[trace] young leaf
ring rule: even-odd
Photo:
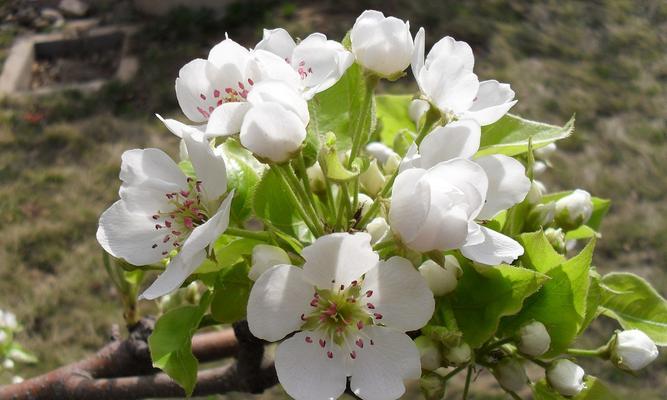
[[[260,172],[263,167],[254,157],[235,140],[226,140],[221,146],[227,170],[228,182],[229,189],[236,189],[232,203],[231,215],[233,220],[241,222],[249,218],[252,213],[252,194],[256,186],[260,180]]]
[[[616,319],[624,329],[639,329],[647,335],[658,345],[667,346],[667,302],[650,284],[635,274],[618,272],[605,275],[601,280],[600,284],[602,291],[602,301],[601,308],[604,315]]]
[[[526,233],[519,235],[518,240],[524,248],[524,254],[520,259],[524,266],[528,266],[538,271],[545,273],[566,261],[565,257],[554,250],[552,246],[542,231]]]
[[[542,274],[533,270],[506,265],[487,268],[484,273],[480,273],[467,263],[462,263],[464,272],[452,299],[452,305],[459,328],[463,333],[463,340],[474,348],[481,346],[484,342],[493,337],[503,316],[512,315],[520,311],[524,300],[537,291],[547,278]]]
[[[532,386],[532,391],[534,400],[616,400],[619,398],[598,379],[592,376],[587,376],[585,379],[586,388],[576,396],[567,398],[562,396],[550,387],[544,378],[537,382]]]
[[[507,114],[502,118],[493,124],[482,127],[482,134],[480,146],[480,150],[477,152],[476,157],[492,154],[504,154],[510,156],[521,154],[528,151],[528,139],[532,137],[532,143],[533,149],[540,148],[558,140],[566,138],[571,135],[574,129],[574,116],[562,127],[534,121],[527,120],[512,114]]]
[[[253,199],[253,206],[256,216],[270,222],[273,226],[282,230],[290,235],[298,238],[302,238],[302,233],[308,230],[305,223],[300,219],[293,206],[284,186],[281,184],[280,179],[273,170],[266,170],[259,183],[256,187]]]
[[[153,332],[148,340],[151,358],[154,366],[162,370],[181,386],[189,397],[192,393],[196,383],[198,362],[192,353],[191,346],[192,337],[209,305],[211,298],[210,293],[206,292],[202,297],[199,305],[193,306],[185,306],[174,309],[164,314],[157,322]]]
[[[219,274],[215,285],[213,299],[211,305],[211,313],[216,320],[223,323],[230,323],[235,322],[245,317],[246,313],[247,304],[252,282],[248,277],[248,268],[246,262],[240,262],[229,268],[223,269]]]
[[[409,115],[409,106],[414,96],[408,95],[390,95],[386,94],[376,96],[377,117],[379,122],[379,127],[378,132],[380,141],[389,146],[393,146],[395,137],[400,130],[407,129],[415,131],[416,127]]]
[[[242,238],[230,241],[225,238],[220,238],[214,246],[215,261],[208,259],[197,269],[196,273],[201,274],[215,272],[232,266],[242,260],[242,256],[246,255],[251,255],[254,247],[262,242],[258,240],[246,238]]]

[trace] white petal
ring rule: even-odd
[[[121,165],[120,178],[125,184],[129,185],[147,187],[162,191],[165,193],[172,192],[187,188],[186,177],[175,162],[165,153],[162,150],[150,148],[148,149],[136,149],[125,151],[121,157],[122,160]]]
[[[205,131],[207,137],[228,136],[239,133],[245,115],[250,106],[247,102],[228,102],[216,107],[211,114],[207,125]]]
[[[264,81],[257,84],[255,86],[248,96],[248,102],[254,105],[269,102],[274,102],[279,104],[286,109],[292,111],[300,118],[304,125],[307,125],[309,121],[309,114],[307,102],[292,87],[281,81],[272,80],[270,81]]]
[[[352,371],[350,386],[353,392],[364,400],[376,400],[397,399],[405,393],[404,381],[408,379],[418,379],[421,373],[420,356],[415,343],[405,334],[388,328],[371,326],[364,329],[364,333],[372,340],[374,344],[366,343],[362,349],[355,349],[357,356],[355,361],[351,363]]]
[[[342,395],[346,388],[346,374],[343,354],[338,347],[329,343],[323,349],[318,343],[321,338],[316,332],[298,332],[292,337],[280,344],[276,350],[275,359],[276,370],[279,381],[287,393],[296,400],[329,400],[336,399]],[[326,355],[330,350],[332,359]],[[310,338],[308,343],[306,338]]]
[[[131,264],[140,266],[154,263],[159,261],[165,256],[161,253],[172,249],[171,243],[163,243],[164,232],[155,229],[155,222],[149,215],[133,213],[127,209],[125,200],[118,200],[101,215],[96,236],[99,243],[108,253],[115,257],[124,259]],[[157,243],[157,248],[151,247]]]
[[[439,58],[451,56],[455,56],[459,58],[463,61],[464,68],[468,71],[472,71],[474,66],[474,56],[471,48],[465,41],[456,41],[454,38],[447,36],[435,43],[431,50],[430,50],[425,63],[428,65]]]
[[[487,80],[480,83],[478,93],[469,110],[462,115],[466,118],[471,118],[476,120],[483,126],[494,123],[507,113],[512,106],[516,104],[515,95],[509,84],[501,83],[495,80]]]
[[[431,183],[432,188],[440,188],[446,192],[450,189],[443,184],[457,188],[462,194],[465,200],[463,201],[470,217],[475,217],[483,207],[488,187],[488,179],[485,172],[479,165],[472,161],[465,159],[458,158],[452,160],[440,163],[428,170],[426,177]]]
[[[404,239],[404,243],[410,248],[417,251],[423,252],[435,250],[447,250],[457,248],[465,243],[468,231],[468,222],[469,216],[464,207],[453,202],[449,195],[439,196],[438,194],[431,196],[431,202],[428,215],[424,223],[419,226],[419,232],[413,239],[409,240]]]
[[[342,76],[347,69],[354,61],[354,56],[339,43],[332,40],[327,40],[325,35],[318,33],[313,33],[297,45],[294,51],[292,61],[292,66],[299,74],[303,85],[307,88],[313,88],[314,93],[323,91],[334,85]]]
[[[373,304],[375,308],[370,312],[382,314],[382,318],[379,322],[389,327],[402,331],[410,331],[419,329],[427,323],[433,314],[435,304],[433,295],[422,275],[416,270],[408,260],[401,257],[393,257],[386,261],[381,261],[377,266],[366,273],[363,283],[362,293],[367,293],[371,295],[363,300]]]
[[[291,64],[287,63],[284,59],[268,51],[258,49],[253,52],[253,56],[260,70],[261,81],[270,80],[275,80],[283,82],[295,90],[301,90],[301,80],[297,72],[292,68]]]
[[[243,71],[247,62],[251,59],[250,51],[232,40],[227,38],[216,45],[210,50],[208,57],[208,61],[218,67],[228,64],[233,64],[238,66],[239,70]]]
[[[477,122],[470,120],[459,120],[436,128],[427,135],[419,146],[419,151],[421,155],[421,168],[429,168],[440,162],[449,160],[457,157],[464,158],[471,158],[479,149],[481,134],[481,129]]]
[[[485,205],[480,212],[477,218],[482,219],[491,219],[500,211],[505,210],[522,201],[526,196],[531,186],[530,181],[526,175],[524,166],[518,161],[511,157],[503,155],[490,155],[479,158],[475,160],[485,171],[488,177],[489,183]]]
[[[298,151],[306,136],[306,129],[301,119],[293,112],[276,103],[268,102],[255,105],[246,114],[241,130],[240,139],[242,145],[259,157],[280,163],[289,159]]]
[[[197,179],[201,181],[202,193],[205,202],[211,202],[215,201],[227,191],[227,176],[224,158],[220,155],[216,155],[210,145],[209,141],[205,139],[202,134],[196,135],[186,135],[184,138],[189,156],[195,171]]]
[[[484,235],[485,239],[483,243],[472,245],[466,245],[460,248],[463,255],[473,261],[488,265],[498,265],[502,263],[510,263],[524,253],[523,247],[517,242],[511,238],[485,227],[481,227],[481,230]]]
[[[413,40],[409,30],[409,23],[393,17],[384,18],[381,12],[365,11],[356,21],[351,31],[350,37],[353,51],[357,61],[362,66],[383,76],[391,76],[404,70],[409,66],[414,48]]]
[[[444,112],[451,112],[458,114],[468,110],[471,106],[478,92],[479,86],[478,77],[467,69],[463,60],[453,55],[448,56],[437,58],[433,63],[422,68],[419,79],[421,83],[422,90],[426,95],[430,97],[437,107]]]
[[[256,281],[259,277],[262,274],[274,266],[284,264],[290,264],[290,260],[289,256],[282,248],[275,246],[264,244],[257,244],[252,251],[252,265],[248,275],[251,280]]]
[[[195,228],[182,245],[179,253],[171,260],[166,269],[140,297],[147,299],[153,299],[169,293],[179,288],[189,275],[193,273],[200,265],[206,256],[204,249],[215,241],[226,230],[229,223],[229,217],[233,195],[233,190],[222,203],[216,214],[203,224]]]
[[[291,62],[292,54],[293,51],[296,46],[295,42],[289,33],[284,28],[277,28],[275,29],[264,29],[263,34],[263,38],[255,47],[255,49],[260,49],[265,50],[277,55],[288,63]]]
[[[211,83],[207,75],[208,61],[201,59],[196,59],[191,61],[181,68],[179,72],[179,76],[175,82],[175,88],[178,102],[185,115],[191,120],[197,122],[203,122],[207,120],[209,115],[208,106],[210,105],[200,96],[205,95],[210,91]]]
[[[156,115],[158,118],[167,127],[169,131],[176,135],[177,137],[182,138],[185,133],[191,133],[201,132],[206,129],[206,125],[196,126],[192,126],[188,125],[176,120],[172,119],[164,119],[161,115],[157,114]]]
[[[392,229],[395,232],[405,241],[411,241],[418,233],[421,226],[426,219],[430,206],[430,187],[427,185],[417,185],[421,178],[426,174],[426,170],[418,168],[411,168],[399,173],[392,187],[392,199],[389,214],[389,222]]]
[[[315,292],[314,286],[305,280],[302,268],[282,264],[275,266],[259,276],[251,291],[247,308],[247,318],[250,330],[256,337],[270,341],[278,341],[290,333],[300,328],[304,322],[301,318],[301,314],[308,314],[311,309],[309,304]]]
[[[414,50],[411,63],[413,75],[418,82],[421,91],[424,91],[421,87],[421,83],[419,82],[420,72],[424,65],[425,47],[425,31],[423,27],[421,27],[418,32],[415,36],[414,41]]]
[[[357,280],[364,274],[377,265],[379,258],[378,254],[372,250],[370,243],[371,238],[369,234],[361,232],[356,234],[342,233],[334,233],[323,236],[317,239],[311,245],[303,248],[302,255],[306,261],[304,265],[304,272],[308,280],[320,288],[326,289],[340,285],[348,286],[352,281]]]

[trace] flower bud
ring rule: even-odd
[[[444,398],[446,394],[446,382],[442,378],[436,371],[432,373],[422,374],[422,377],[420,379],[420,388],[425,400],[440,400]]]
[[[287,253],[282,249],[278,247],[264,244],[259,244],[254,247],[252,253],[252,266],[248,274],[249,278],[254,281],[258,279],[261,274],[275,265],[284,264],[290,264],[290,259]]]
[[[384,186],[386,180],[382,172],[379,168],[377,164],[377,160],[373,160],[367,170],[362,173],[359,177],[361,185],[365,192],[372,196],[374,196],[381,191]]]
[[[409,66],[412,58],[414,43],[410,31],[409,22],[404,22],[394,17],[385,17],[383,13],[371,10],[365,10],[357,19],[350,33],[352,51],[358,63],[364,67],[385,78],[394,78]]]
[[[10,330],[14,330],[18,328],[18,323],[16,317],[13,313],[6,311],[4,311],[0,310],[0,328],[4,327],[10,329]]]
[[[564,396],[574,396],[581,392],[585,387],[583,379],[585,374],[584,370],[578,365],[567,359],[560,359],[553,362],[546,372],[546,378],[551,387]]]
[[[420,336],[415,339],[415,343],[420,353],[420,358],[422,369],[430,371],[433,371],[440,367],[441,367],[442,361],[441,354],[439,349],[437,343],[428,337],[424,336]]]
[[[371,235],[371,244],[376,244],[382,242],[390,237],[390,228],[388,224],[384,218],[380,217],[376,217],[367,224],[366,228],[367,232]]]
[[[591,217],[593,209],[593,203],[590,195],[586,190],[577,189],[569,195],[557,200],[555,206],[555,222],[561,227],[566,230],[572,230],[587,222]]]
[[[14,384],[18,384],[23,382],[25,380],[22,377],[18,376],[14,376],[11,381],[13,385]]]
[[[546,204],[539,204],[535,205],[528,215],[526,221],[528,229],[534,230],[538,230],[549,225],[553,222],[555,213],[555,202],[551,202]]]
[[[326,187],[326,183],[324,174],[319,163],[320,162],[315,162],[311,167],[307,168],[306,172],[308,177],[309,182],[312,192],[319,193],[325,191]]]
[[[519,330],[519,339],[518,348],[520,352],[530,356],[540,356],[548,351],[551,343],[551,339],[549,334],[544,325],[538,321],[534,321],[523,325]]]
[[[3,361],[2,366],[4,369],[9,370],[13,369],[15,365],[14,361],[8,358]]]
[[[3,330],[0,329],[0,347],[7,341],[8,337],[7,333]]]
[[[561,228],[547,228],[544,232],[545,236],[554,249],[559,253],[564,254],[566,250],[565,234]]]
[[[445,263],[444,267],[431,260],[427,260],[419,267],[419,271],[431,290],[435,296],[441,296],[454,291],[458,283],[458,279],[462,274],[462,270],[456,258],[450,254],[445,257]]]
[[[541,160],[548,161],[549,161],[550,157],[555,153],[557,149],[557,145],[554,143],[550,143],[547,145],[534,150],[533,152],[535,157]]]
[[[536,177],[543,175],[547,168],[547,166],[545,162],[539,161],[535,161],[533,165],[533,175]]]
[[[611,356],[612,361],[620,368],[625,370],[634,371],[640,370],[655,360],[659,353],[655,343],[643,332],[636,329],[624,331],[617,333],[612,345]]]
[[[383,168],[385,173],[390,175],[394,173],[399,167],[402,159],[401,158],[397,153],[393,153],[395,154],[389,156],[387,160],[383,165]]]
[[[358,205],[361,209],[361,214],[360,212],[361,217],[363,217],[374,202],[373,199],[366,195],[362,193],[358,193]]]
[[[499,384],[506,390],[514,392],[520,391],[529,382],[524,368],[520,361],[514,358],[504,358],[493,369],[494,374]]]
[[[366,151],[381,163],[381,164],[385,164],[390,156],[397,154],[390,147],[380,142],[370,142],[366,147]]]
[[[252,107],[246,114],[241,128],[240,137],[241,144],[253,153],[259,158],[277,163],[285,162],[294,156],[300,148],[306,136],[305,124],[295,113],[277,103],[265,102]]]
[[[430,108],[430,104],[428,101],[421,99],[415,99],[410,102],[408,113],[410,117],[417,127],[422,117]]]
[[[542,182],[535,180],[533,180],[529,191],[526,197],[527,202],[534,205],[538,204],[541,200],[543,196],[546,192],[546,188]]]
[[[457,365],[463,364],[469,362],[471,358],[472,351],[470,347],[467,343],[463,342],[459,346],[453,347],[449,349],[446,355],[446,359],[451,363]]]

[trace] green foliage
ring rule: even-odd
[[[486,268],[480,272],[467,263],[462,263],[463,275],[452,298],[452,305],[458,325],[463,334],[463,340],[475,349],[494,336],[502,317],[515,314],[520,311],[524,300],[537,291],[547,279],[542,273],[528,269],[506,265]]]
[[[401,131],[408,130],[415,131],[416,127],[409,115],[409,106],[413,98],[411,95],[379,95],[375,97],[376,101],[378,123],[379,127],[376,133],[379,135],[378,139],[385,144],[389,146],[393,146],[397,134]]]
[[[244,262],[240,262],[231,267],[223,269],[218,275],[215,285],[213,297],[211,304],[211,313],[216,320],[222,323],[230,323],[235,322],[245,317],[249,294],[253,282],[248,277],[248,265]]]
[[[243,256],[248,256],[252,254],[252,250],[255,245],[262,243],[261,241],[248,238],[231,239],[225,236],[216,241],[213,249],[214,259],[208,259],[195,271],[200,274],[204,274],[214,272],[231,267],[241,260]]]
[[[565,400],[569,399],[574,400],[615,400],[619,398],[598,379],[592,376],[588,376],[585,380],[586,388],[576,396],[567,398],[562,396],[549,386],[545,379],[543,379],[535,383],[532,387],[532,392],[535,400]]]
[[[511,114],[508,114],[493,124],[482,127],[482,134],[480,148],[475,157],[491,154],[504,154],[510,156],[518,155],[528,151],[528,143],[530,137],[532,141],[533,150],[545,146],[550,143],[566,138],[571,135],[574,129],[574,116],[562,127],[524,119]]]
[[[528,265],[540,272],[546,274],[549,279],[545,282],[540,291],[528,299],[520,313],[503,321],[501,330],[509,334],[515,331],[523,324],[532,320],[538,321],[544,324],[551,338],[551,348],[548,355],[557,355],[564,351],[575,338],[583,324],[586,316],[586,303],[589,285],[589,272],[595,243],[594,239],[576,256],[570,259],[559,263],[555,253],[541,233],[537,234],[526,234],[521,236],[522,243],[526,243],[525,250],[527,254]]]
[[[202,318],[208,307],[211,300],[210,292],[206,292],[202,297],[199,305],[180,307],[167,312],[157,321],[153,332],[148,340],[151,357],[154,366],[161,369],[179,384],[185,391],[189,397],[195,388],[198,366],[198,361],[192,353],[191,344],[192,337],[196,331]]]
[[[229,189],[235,189],[234,196],[232,201],[231,218],[236,221],[242,222],[249,218],[252,213],[252,194],[260,179],[258,171],[261,170],[261,166],[252,155],[250,152],[245,149],[235,140],[227,140],[221,145],[227,170],[228,184]]]
[[[295,237],[302,237],[302,235],[307,229],[305,224],[299,217],[295,211],[285,187],[281,183],[280,177],[273,170],[266,170],[256,188],[253,199],[253,208],[256,216],[266,221],[270,221],[273,226]]]
[[[638,329],[644,332],[658,345],[667,346],[667,302],[650,284],[640,277],[631,273],[615,272],[604,276],[600,282],[602,300],[600,305],[603,315],[616,319],[624,329]]]

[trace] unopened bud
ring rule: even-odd
[[[657,348],[652,339],[648,337],[645,333],[636,329],[624,331],[617,333],[612,345],[611,356],[612,361],[621,369],[632,371],[636,371],[645,367],[656,359],[659,353]]]
[[[471,358],[472,351],[470,347],[467,343],[464,342],[459,345],[455,347],[449,349],[446,355],[446,359],[451,363],[457,365],[463,364],[469,362]]]
[[[566,230],[571,230],[575,229],[588,221],[592,215],[593,207],[591,196],[586,190],[577,189],[569,195],[562,198],[556,201],[555,210],[555,222],[561,227]]]
[[[585,388],[584,379],[585,372],[580,366],[567,359],[560,359],[553,362],[546,372],[546,377],[549,385],[563,396],[574,396],[581,392]]]
[[[531,230],[537,230],[541,228],[545,227],[549,225],[553,222],[555,214],[555,203],[551,202],[546,204],[538,204],[534,206],[532,210],[528,214],[526,222],[528,226]]]
[[[529,191],[526,197],[527,202],[534,205],[539,203],[546,192],[546,188],[542,182],[535,180],[533,180]]]
[[[6,332],[5,331],[0,329],[0,347],[8,340],[8,336]]]
[[[14,384],[18,384],[23,382],[25,380],[22,377],[18,376],[14,376],[11,381],[13,385]]]
[[[555,143],[551,143],[547,145],[534,150],[533,153],[536,158],[546,161],[550,161],[549,160],[553,154],[557,151],[557,146]]]
[[[374,202],[373,199],[366,195],[362,193],[359,193],[357,198],[358,200],[358,207],[361,208],[361,217],[365,216],[368,210]]]
[[[376,159],[382,164],[385,164],[390,157],[396,154],[393,149],[386,145],[380,142],[370,142],[366,147],[366,151]]]
[[[410,102],[408,113],[410,117],[414,123],[418,126],[421,119],[424,114],[430,109],[430,105],[428,101],[420,99],[415,99]]]
[[[359,177],[361,185],[365,192],[371,196],[375,196],[383,189],[385,182],[385,177],[380,169],[377,164],[377,160],[373,160],[367,170],[362,173]]]
[[[367,224],[366,228],[367,232],[371,235],[371,244],[376,244],[381,242],[387,239],[391,236],[390,228],[387,222],[384,218],[380,217],[376,217]]]
[[[565,234],[561,228],[547,228],[544,232],[545,236],[554,249],[559,253],[564,254],[566,250]]]
[[[320,165],[319,162],[315,162],[312,166],[307,169],[306,171],[311,189],[313,192],[318,193],[325,191],[326,187],[325,177]]]
[[[8,358],[3,361],[2,365],[4,369],[9,370],[13,369],[15,365],[14,361]]]
[[[420,336],[415,339],[415,343],[420,353],[420,357],[422,369],[430,371],[433,371],[442,366],[442,360],[440,351],[438,347],[437,343],[428,337],[424,336]]]
[[[518,331],[519,339],[518,348],[520,352],[530,356],[540,356],[546,353],[549,349],[551,342],[550,336],[544,325],[538,321],[533,321],[522,326]]]
[[[543,175],[547,168],[547,164],[541,161],[535,161],[533,165],[533,175],[536,177]]]
[[[503,358],[493,369],[494,374],[499,384],[505,389],[509,391],[516,392],[524,388],[529,381],[524,368],[520,361],[514,358]]]
[[[432,260],[427,260],[419,267],[419,271],[431,290],[435,296],[442,296],[451,292],[454,291],[458,283],[458,280],[462,274],[462,270],[456,258],[450,254],[445,257],[445,265],[441,266]]]
[[[282,249],[278,247],[264,244],[259,244],[254,247],[252,253],[252,266],[248,274],[249,278],[254,281],[258,279],[261,274],[275,265],[286,264],[290,264],[290,259],[287,253]]]

